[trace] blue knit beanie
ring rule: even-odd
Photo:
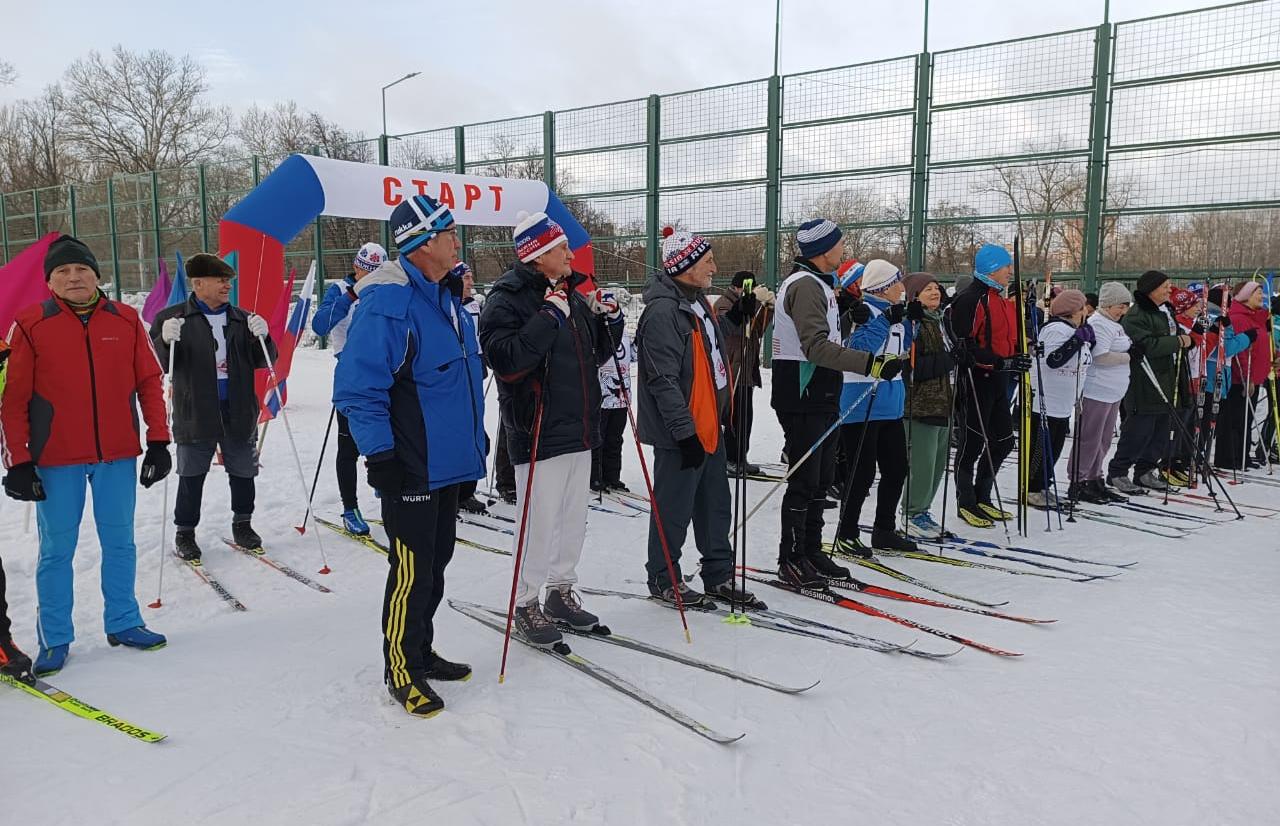
[[[827,219],[813,219],[800,225],[796,233],[796,237],[801,257],[805,259],[810,259],[823,254],[835,247],[842,239],[842,232],[836,223]]]
[[[981,275],[988,275],[1013,263],[1008,251],[1002,246],[994,244],[984,244],[978,251],[975,257],[975,273]]]

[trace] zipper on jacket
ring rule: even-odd
[[[103,456],[100,438],[100,427],[98,409],[98,402],[96,390],[96,374],[90,339],[88,323],[84,323],[84,330],[85,343],[90,375],[91,401],[93,416],[95,446],[99,462],[103,462]]]
[[[487,465],[487,461],[484,457],[484,452],[474,441],[474,426],[479,418],[474,398],[474,385],[467,361],[467,355],[465,349],[465,339],[462,329],[461,317],[456,314],[467,311],[460,304],[455,307],[451,295],[449,299],[451,311],[456,316],[456,327],[452,318],[446,318],[447,323],[454,327],[460,350],[464,372],[467,377],[468,389],[468,394],[471,406],[473,419],[472,423],[473,445],[482,459],[483,463]],[[440,313],[444,315],[442,308]]]
[[[578,327],[573,317],[571,304],[569,319],[577,357],[579,364],[579,375],[582,393],[583,427],[583,444],[585,449],[590,449],[589,428],[589,410],[587,402],[588,392],[585,375],[585,363],[583,359]]]

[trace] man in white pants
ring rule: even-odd
[[[535,645],[550,646],[562,640],[557,621],[583,630],[595,626],[599,618],[583,609],[573,588],[585,534],[592,451],[601,445],[600,422],[601,397],[597,373],[599,365],[613,357],[615,339],[621,334],[622,316],[612,294],[599,290],[579,291],[587,277],[572,271],[572,255],[562,228],[542,213],[524,216],[513,232],[518,262],[493,284],[481,313],[480,341],[498,381],[500,410],[515,473],[518,515],[516,556],[520,565],[514,621],[518,632]],[[549,585],[544,604],[538,605],[543,584]]]

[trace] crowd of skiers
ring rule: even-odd
[[[887,260],[849,261],[840,226],[820,217],[797,228],[795,266],[774,292],[740,271],[718,297],[710,293],[717,269],[711,241],[690,232],[664,232],[660,269],[649,275],[633,341],[624,321],[632,300],[575,271],[565,231],[543,212],[524,216],[512,233],[516,263],[491,285],[481,308],[449,207],[419,194],[398,204],[388,219],[398,258],[372,242],[359,249],[350,275],[329,287],[312,322],[337,357],[332,396],[338,428],[336,475],[347,532],[369,534],[356,491],[359,456],[378,498],[390,556],[382,609],[384,675],[390,696],[413,715],[430,715],[444,706],[430,681],[467,679],[472,669],[436,653],[433,621],[453,553],[459,510],[485,510],[476,490],[495,452],[497,493],[516,507],[511,617],[517,633],[539,647],[559,643],[562,625],[589,630],[599,622],[575,591],[591,492],[627,492],[621,478],[624,430],[651,449],[646,583],[653,598],[678,606],[763,606],[735,577],[732,479],[761,473],[748,459],[765,330],[772,326],[771,406],[781,424],[788,467],[780,505],[779,578],[793,586],[816,587],[851,576],[836,559],[910,550],[945,533],[932,511],[951,470],[957,517],[976,529],[1009,519],[996,477],[1015,444],[1015,409],[1028,403],[1032,446],[1024,496],[1032,507],[1057,508],[1055,466],[1072,429],[1068,499],[1103,503],[1191,482],[1214,440],[1217,468],[1248,467],[1253,407],[1272,373],[1271,311],[1258,284],[1175,287],[1161,271],[1143,273],[1133,292],[1113,281],[1091,296],[1074,289],[1043,290],[1019,307],[1013,257],[993,243],[977,249],[973,276],[949,293],[930,273],[906,273]],[[259,400],[253,374],[276,357],[265,320],[228,302],[233,270],[214,255],[196,255],[187,263],[193,294],[145,327],[134,310],[101,294],[97,263],[87,246],[65,235],[52,245],[44,266],[52,298],[19,314],[11,331],[1,414],[8,495],[35,502],[40,533],[38,644],[34,665],[11,641],[0,580],[0,669],[44,676],[64,666],[72,640],[72,560],[87,488],[91,488],[102,555],[105,630],[110,643],[152,650],[166,643],[141,620],[134,594],[134,478],[149,487],[171,472],[169,442],[177,444],[176,555],[198,566],[202,487],[215,455],[220,455],[230,484],[232,541],[248,551],[262,546],[253,528]],[[699,556],[700,590],[689,586],[681,562],[690,527]],[[500,426],[492,442],[484,427],[487,379],[496,383]],[[822,543],[831,498],[838,500],[834,544]],[[868,532],[861,516],[874,485],[876,505]],[[172,395],[167,408],[161,377],[167,372]],[[1121,412],[1119,445],[1106,463]]]

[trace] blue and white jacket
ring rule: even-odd
[[[1235,331],[1234,327],[1230,327],[1222,341],[1226,362],[1222,370],[1224,381],[1224,397],[1232,384],[1232,364],[1235,356],[1247,350],[1251,344],[1247,335]],[[1208,349],[1206,356],[1205,381],[1205,394],[1212,397],[1215,391],[1218,375],[1218,347]],[[1208,323],[1213,324],[1222,316],[1221,310],[1215,306],[1210,306],[1207,312]]]
[[[846,424],[860,424],[867,418],[867,405],[872,404],[870,421],[901,419],[904,414],[906,387],[901,373],[889,381],[881,381],[878,389],[874,390],[874,404],[869,389],[875,380],[870,376],[857,373],[845,372],[841,398],[841,410],[850,410],[841,421]],[[867,323],[856,326],[845,343],[847,348],[868,352],[875,356],[886,354],[905,356],[911,349],[912,335],[907,321],[890,325],[885,313],[891,304],[873,295],[864,293],[863,301],[871,309],[872,317]],[[855,400],[859,400],[857,405],[849,409]]]
[[[357,282],[353,275],[348,274],[343,280],[328,287],[312,319],[312,331],[319,336],[326,336],[335,358],[339,356],[345,345],[348,329],[353,313],[353,308],[358,301],[356,286]]]
[[[404,494],[420,493],[485,476],[485,450],[483,385],[477,336],[472,317],[444,284],[433,284],[404,257],[384,264],[356,285],[360,299],[351,322],[351,335],[335,370],[333,403],[349,419],[351,432],[361,454],[373,460],[395,456],[404,468]]]

